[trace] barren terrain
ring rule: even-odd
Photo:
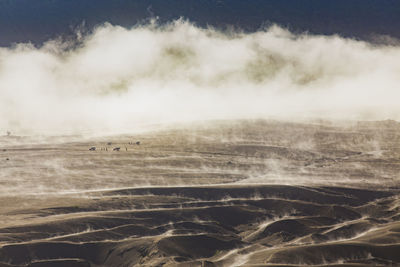
[[[231,121],[184,125],[137,134],[90,138],[77,136],[55,137],[30,137],[13,135],[0,137],[0,267],[45,266],[57,267],[66,266],[279,266],[295,265],[336,266],[383,266],[400,264],[400,174],[400,124],[394,121],[365,122],[336,124],[320,121],[312,123],[294,123],[258,120],[254,121]],[[119,146],[121,151],[112,151]]]

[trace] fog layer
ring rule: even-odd
[[[221,32],[210,29],[203,29],[184,21],[177,21],[172,24],[164,26],[152,24],[127,29],[107,24],[97,28],[92,34],[80,36],[79,44],[52,40],[39,48],[26,44],[17,44],[11,48],[0,48],[0,131],[68,133],[84,131],[115,131],[130,130],[150,124],[216,119],[257,118],[282,118],[289,119],[310,118],[345,119],[399,119],[400,46],[375,46],[365,42],[331,36],[296,35],[276,26],[255,33]]]

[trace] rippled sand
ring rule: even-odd
[[[321,122],[304,124],[267,121],[232,121],[180,126],[141,134],[90,138],[77,136],[44,138],[6,136],[0,139],[0,266],[189,266],[284,266],[289,265],[360,266],[400,264],[400,201],[399,196],[400,150],[400,125],[392,121],[355,123],[339,126]],[[88,151],[94,145],[97,151]],[[121,147],[120,151],[112,151],[116,147]]]

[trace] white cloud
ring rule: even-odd
[[[69,46],[52,40],[39,49],[27,44],[20,44],[13,48],[0,48],[0,130],[64,133],[82,130],[130,130],[144,123],[157,123],[194,120],[266,117],[279,117],[292,119],[310,117],[345,119],[400,119],[400,87],[400,46],[376,46],[363,42],[332,36],[295,35],[277,26],[255,33],[223,33],[209,29],[202,29],[182,20],[166,26],[147,25],[126,29],[117,26],[105,25],[83,38],[81,46],[65,49]]]

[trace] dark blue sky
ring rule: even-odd
[[[90,30],[96,25],[106,22],[127,27],[141,23],[153,15],[159,17],[159,21],[163,23],[183,17],[203,27],[209,25],[220,28],[232,26],[248,31],[254,31],[271,23],[276,23],[296,32],[306,31],[317,34],[338,34],[343,36],[369,40],[377,35],[389,35],[400,39],[400,0],[394,0],[0,0],[0,46],[8,46],[16,42],[31,42],[39,45],[46,40],[60,36],[69,36],[78,25],[85,21],[86,29]]]

